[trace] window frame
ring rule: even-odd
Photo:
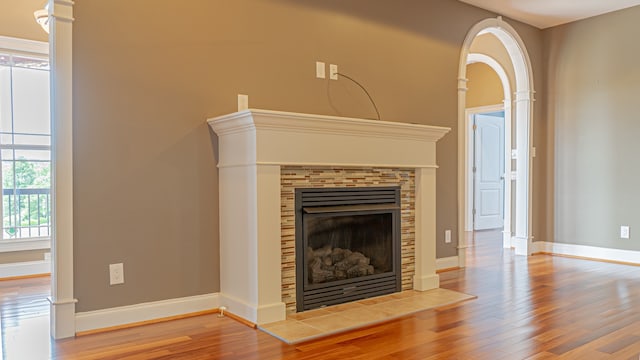
[[[49,43],[45,42],[11,37],[0,36],[0,52],[6,54],[22,56],[29,56],[41,58],[49,60]],[[5,252],[25,251],[34,250],[51,249],[51,231],[48,237],[43,237],[5,239],[0,233],[0,253]],[[3,219],[3,210],[0,205],[0,219]],[[35,145],[29,147],[34,149],[41,146]],[[0,171],[0,189],[1,185],[2,175]],[[47,150],[51,151],[51,146],[49,145]],[[50,165],[53,166],[53,161]],[[52,207],[51,212],[54,211]]]

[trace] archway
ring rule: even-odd
[[[511,174],[511,156],[510,151],[512,142],[511,140],[512,108],[511,85],[506,71],[500,63],[492,57],[485,54],[477,53],[470,53],[467,58],[467,65],[478,63],[483,63],[490,67],[497,75],[500,80],[503,91],[503,104],[499,109],[492,106],[487,107],[483,107],[482,111],[494,111],[503,110],[505,131],[504,146],[505,151],[504,156],[505,174]],[[471,109],[467,109],[465,104],[465,151],[467,155],[465,159],[466,163],[465,168],[465,185],[468,195],[465,200],[465,211],[466,215],[464,229],[465,232],[473,231],[473,181],[472,173],[473,165],[472,117],[474,113]],[[504,201],[503,206],[505,215],[503,225],[503,247],[508,248],[512,247],[511,240],[511,206],[512,202],[511,191],[511,181],[505,178],[504,185]]]
[[[515,81],[515,96],[510,112],[511,120],[507,126],[515,128],[516,148],[512,154],[511,146],[505,146],[506,163],[510,163],[515,156],[515,173],[507,171],[506,177],[507,183],[515,179],[515,226],[505,221],[504,236],[504,243],[513,246],[517,255],[530,255],[532,251],[531,225],[532,221],[531,200],[531,175],[532,175],[530,146],[532,137],[533,86],[532,68],[528,54],[522,40],[514,29],[500,17],[484,20],[473,26],[467,35],[462,47],[459,66],[458,87],[458,226],[459,262],[461,267],[465,266],[466,230],[467,216],[466,205],[470,196],[467,186],[469,175],[467,170],[468,158],[467,144],[469,135],[466,130],[466,99],[467,83],[466,72],[469,61],[482,61],[493,67],[496,65],[489,56],[485,58],[470,54],[471,44],[477,36],[489,33],[499,39],[506,49],[514,69]],[[512,100],[505,95],[505,114]],[[511,218],[512,214],[505,211],[505,218]]]

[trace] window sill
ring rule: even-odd
[[[18,239],[0,240],[0,253],[3,252],[28,251],[30,250],[51,249],[51,242],[50,238],[46,237],[47,238],[38,238]]]

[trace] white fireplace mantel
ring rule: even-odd
[[[416,172],[416,230],[414,290],[427,290],[440,286],[435,264],[435,194],[436,142],[451,129],[423,125],[251,109],[207,120],[219,139],[220,265],[220,288],[221,302],[230,312],[258,325],[286,319],[285,306],[281,298],[280,199],[280,166],[393,167],[413,168]]]

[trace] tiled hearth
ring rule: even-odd
[[[439,287],[439,278],[435,271],[435,218],[436,142],[450,130],[446,128],[414,124],[262,110],[247,110],[208,120],[218,137],[219,142],[220,262],[220,304],[227,307],[227,311],[259,325],[285,320],[288,309],[292,308],[290,288],[289,264],[291,253],[287,240],[283,244],[283,229],[287,237],[290,229],[282,226],[283,213],[288,211],[289,195],[282,193],[283,184],[302,181],[320,186],[338,186],[332,172],[340,172],[337,183],[402,185],[402,237],[404,255],[402,277],[403,288],[424,291]]]
[[[438,288],[421,292],[412,290],[328,307],[288,315],[286,320],[268,324],[258,327],[263,331],[272,335],[289,344],[293,344],[376,324],[418,312],[475,298],[474,296],[450,290]]]

